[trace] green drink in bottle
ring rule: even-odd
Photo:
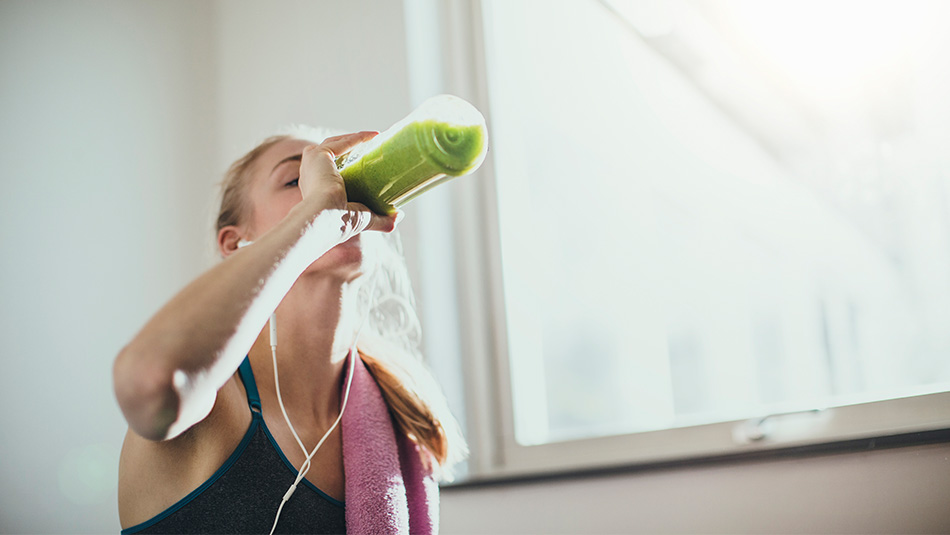
[[[484,118],[476,108],[461,98],[449,95],[441,95],[428,99],[408,116],[368,142],[356,148],[337,163],[345,183],[348,200],[361,203],[377,213],[390,215],[399,207],[435,186],[452,178],[470,173],[480,166],[487,152],[487,130]]]

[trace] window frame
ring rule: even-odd
[[[456,182],[445,197],[450,203],[460,338],[459,358],[465,393],[465,419],[471,452],[467,473],[457,484],[519,477],[667,463],[778,452],[791,448],[820,450],[831,444],[855,444],[860,440],[950,429],[950,391],[908,395],[904,397],[783,414],[765,414],[758,418],[526,446],[516,442],[508,338],[494,162],[491,151],[476,176]],[[488,95],[483,2],[479,0],[406,0],[408,18],[414,16],[410,8],[433,10],[440,29],[433,38],[442,46],[439,89],[467,98],[485,114],[491,137],[492,113]]]

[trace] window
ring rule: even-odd
[[[492,293],[476,304],[463,304],[461,332],[477,333],[490,324],[496,345],[481,349],[496,365],[468,355],[462,367],[471,375],[467,415],[477,437],[472,477],[686,458],[950,427],[950,174],[947,39],[936,23],[948,9],[943,3],[850,2],[578,1],[485,0],[473,4],[476,57],[482,57],[491,142],[490,169],[482,175],[482,204],[457,194],[459,239],[485,248],[462,257],[460,284],[463,300],[491,280]],[[497,404],[481,399],[491,385]]]

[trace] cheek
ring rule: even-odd
[[[302,196],[297,188],[289,188],[285,191],[283,191],[278,195],[273,196],[265,202],[258,202],[255,206],[253,213],[253,226],[256,236],[265,233],[284,219],[292,208],[302,200]]]

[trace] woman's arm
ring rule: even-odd
[[[371,137],[372,133],[361,133],[329,139],[322,144],[305,148],[301,162],[300,186],[303,198],[280,223],[257,239],[253,245],[236,251],[183,289],[155,315],[120,353],[114,363],[114,387],[119,404],[132,430],[153,441],[173,438],[207,416],[213,406],[218,389],[232,376],[269,317],[302,272],[329,249],[364,230],[392,230],[396,217],[379,217],[360,205],[346,202],[345,188],[333,162],[334,154],[342,154]]]

